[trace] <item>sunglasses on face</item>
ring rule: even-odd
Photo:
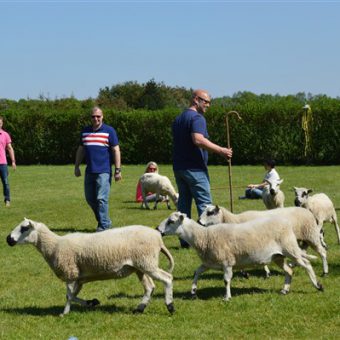
[[[212,102],[201,97],[197,96],[199,100],[203,101],[205,104],[209,104]]]
[[[98,118],[98,119],[103,117],[99,115],[92,115],[91,118],[93,119]]]

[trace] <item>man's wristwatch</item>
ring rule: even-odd
[[[115,175],[122,173],[121,172],[121,168],[115,168],[115,173],[114,171]]]

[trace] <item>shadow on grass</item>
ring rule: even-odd
[[[202,280],[206,279],[208,280],[215,279],[223,281],[223,273],[222,271],[220,272],[215,272],[211,273],[207,272],[199,276],[199,281]],[[244,270],[249,274],[249,278],[254,277],[261,277],[265,279],[266,279],[264,270],[259,269],[247,270],[248,269]],[[233,278],[240,277],[246,279],[240,270],[237,270],[233,271]],[[188,276],[176,277],[173,279],[176,281],[180,280],[193,279],[194,273],[192,276]],[[271,276],[283,276],[282,272],[271,269],[270,268]]]
[[[49,315],[54,316],[59,316],[63,311],[64,306],[53,306],[49,307],[33,307],[11,308],[0,309],[6,313],[23,315],[40,316],[45,316]],[[77,305],[72,304],[70,313],[86,313],[91,312],[98,311],[106,313],[118,313],[131,314],[132,310],[121,307],[117,307],[116,305],[107,305],[92,307],[84,307]]]
[[[219,287],[214,287],[198,288],[197,293],[199,299],[203,300],[207,300],[218,297],[222,298],[225,294],[225,288],[223,282],[221,278]],[[258,287],[238,288],[231,285],[232,294],[233,296],[244,295],[260,294],[264,293],[268,293],[272,289],[263,289]],[[121,293],[114,294],[108,297],[108,299],[141,299],[143,295],[139,294],[130,294],[119,292]],[[190,285],[187,290],[179,292],[180,291],[173,292],[174,300],[176,303],[176,299],[193,300],[191,295]],[[163,289],[157,289],[152,295],[152,299],[164,299],[164,293]]]

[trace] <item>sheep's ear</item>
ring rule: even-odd
[[[284,179],[279,179],[278,182],[280,184],[282,184],[283,180]]]
[[[221,208],[217,205],[216,204],[214,211],[216,213],[218,213],[220,209]]]
[[[181,222],[183,221],[186,216],[187,215],[183,213],[181,214],[180,214],[179,218]]]
[[[25,217],[24,216],[24,221],[26,222],[28,227],[30,227],[34,228],[36,224],[37,223],[33,221]]]
[[[312,189],[308,189],[307,192],[308,194],[313,192],[313,190]]]

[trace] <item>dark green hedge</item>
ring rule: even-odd
[[[311,126],[311,153],[305,157],[304,152],[304,135],[301,124],[303,101],[296,96],[281,97],[277,96],[254,96],[250,98],[229,98],[215,102],[207,113],[208,129],[211,140],[221,145],[227,145],[225,120],[226,112],[236,109],[242,117],[242,121],[238,121],[234,115],[229,115],[231,145],[234,151],[233,164],[260,164],[264,158],[272,157],[280,164],[340,164],[340,100],[321,96],[309,99],[309,103],[312,107],[313,119]],[[5,129],[11,134],[18,164],[73,164],[81,127],[90,123],[90,110],[95,101],[90,100],[81,102],[74,99],[56,101],[26,101],[12,102],[4,100],[0,101],[0,114],[5,117]],[[103,109],[106,123],[114,126],[118,133],[121,147],[123,164],[143,164],[150,160],[169,165],[172,160],[171,124],[174,118],[181,110],[173,108],[160,111],[152,111],[140,110],[124,112],[115,112],[111,109]],[[225,161],[218,156],[211,154],[209,164],[225,164]]]

